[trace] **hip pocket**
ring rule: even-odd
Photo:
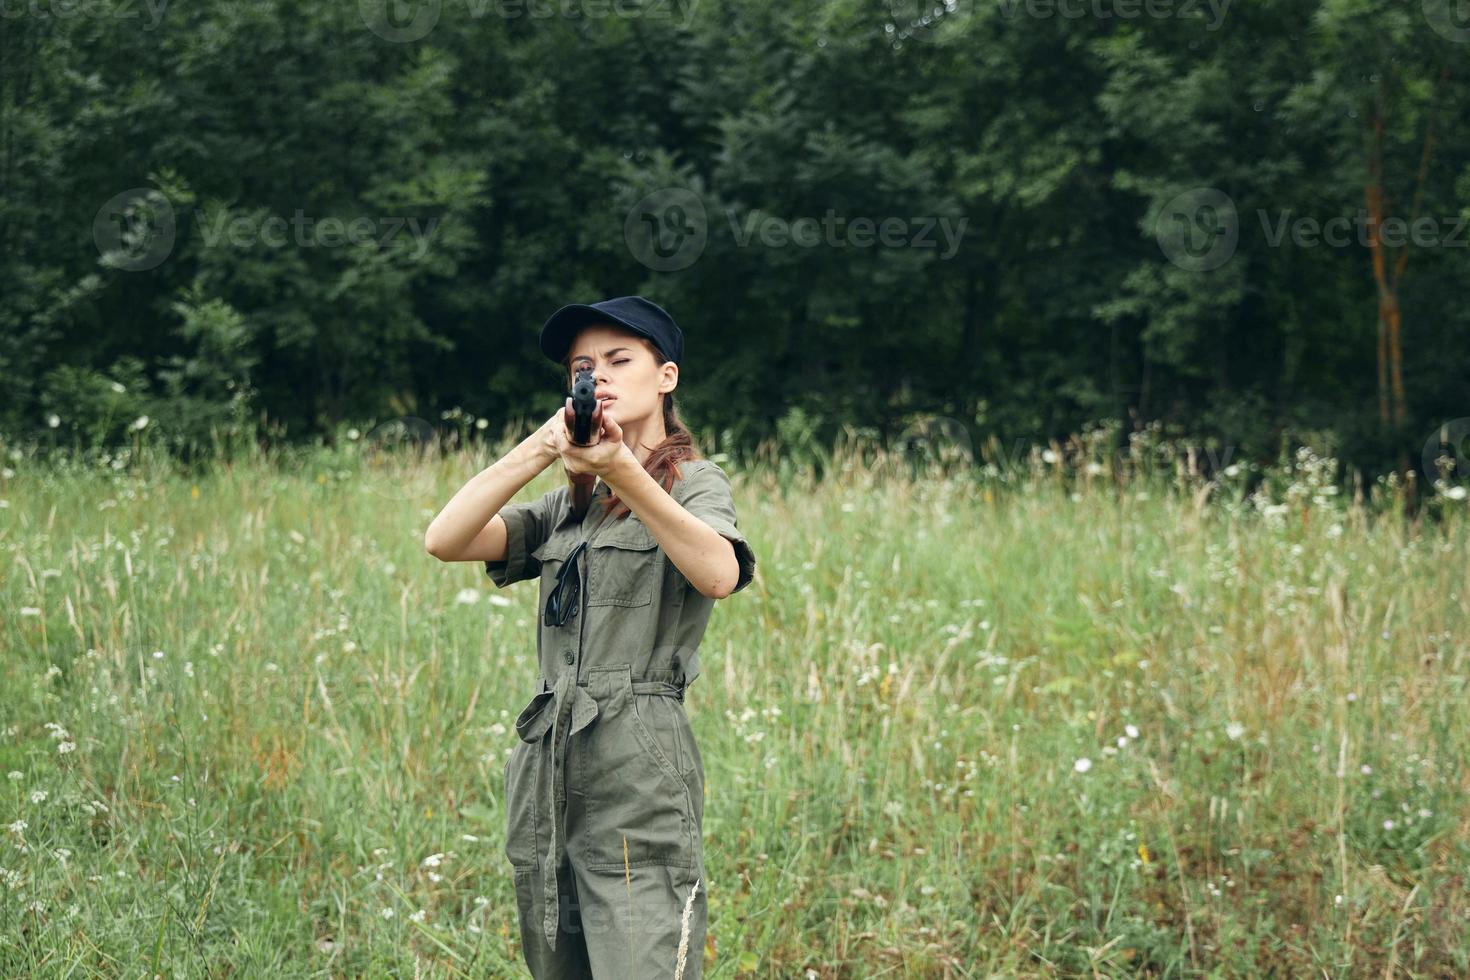
[[[610,699],[603,705],[595,722],[584,733],[583,769],[577,782],[585,799],[586,822],[582,851],[589,870],[614,870],[653,865],[692,867],[697,856],[693,835],[698,831],[688,783],[639,716],[627,674],[623,674]]]
[[[538,863],[536,816],[535,806],[538,775],[538,768],[535,764],[537,751],[542,744],[517,741],[505,766],[504,796],[506,813],[506,839],[503,853],[515,870],[535,869]]]

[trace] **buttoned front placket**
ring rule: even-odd
[[[569,666],[574,678],[573,685],[582,683],[582,654],[590,580],[590,546],[591,540],[601,528],[606,514],[605,500],[608,495],[607,486],[599,480],[581,526],[582,533],[574,550],[581,552],[576,558],[581,585],[576,611],[562,627],[554,627],[561,654],[563,674]]]

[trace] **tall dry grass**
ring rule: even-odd
[[[740,518],[760,561],[755,583],[717,608],[688,705],[707,771],[705,881],[710,917],[706,976],[1470,975],[1465,682],[1470,651],[1465,501],[1444,496],[1413,523],[1397,515],[1398,484],[1336,488],[1330,461],[1307,451],[1270,470],[1196,468],[1144,434],[1127,466],[1104,449],[1105,433],[1010,455],[988,445],[978,466],[943,432],[894,454],[859,437],[801,463],[771,444],[744,463],[720,457],[734,477]],[[523,976],[509,869],[502,860],[502,764],[514,742],[513,713],[534,690],[534,583],[497,592],[476,564],[444,565],[423,553],[422,528],[452,492],[491,456],[481,449],[380,466],[347,447],[245,459],[190,475],[153,458],[65,467],[12,458],[0,483],[0,690],[0,975]],[[546,472],[518,500],[555,485]]]

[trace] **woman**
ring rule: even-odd
[[[538,692],[516,718],[519,740],[506,763],[507,857],[513,869],[524,956],[534,977],[699,978],[707,923],[702,836],[704,769],[683,704],[684,691],[699,674],[697,652],[715,601],[747,586],[757,561],[737,522],[729,480],[718,464],[699,458],[672,404],[683,351],[683,334],[668,313],[640,296],[562,307],[543,325],[540,349],[572,378],[572,364],[590,359],[598,398],[590,446],[570,442],[571,400],[538,431],[463,486],[428,527],[425,547],[443,561],[481,561],[497,587],[539,576],[537,647],[541,676]],[[569,475],[594,474],[598,481],[583,519],[574,518],[566,483],[527,504],[506,504],[536,474],[559,459]]]

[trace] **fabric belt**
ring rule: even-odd
[[[518,736],[523,742],[536,743],[551,731],[552,776],[549,787],[537,776],[535,805],[542,813],[551,830],[547,844],[538,856],[541,865],[544,905],[542,912],[543,931],[549,947],[555,949],[560,908],[557,872],[565,855],[564,826],[564,778],[566,747],[570,736],[586,728],[599,714],[598,701],[588,692],[586,683],[574,683],[576,670],[562,671],[554,685],[541,678],[541,689],[520,712],[515,723]],[[666,680],[634,680],[631,684],[632,693],[672,697],[683,700],[684,685]]]

